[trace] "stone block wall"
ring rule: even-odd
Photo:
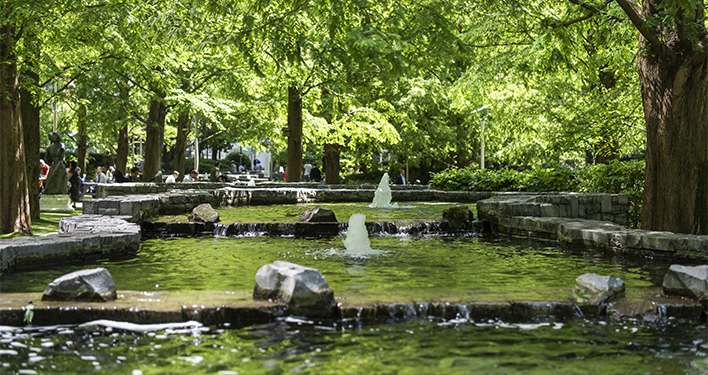
[[[494,222],[499,217],[521,217],[525,216],[538,217],[558,217],[608,221],[621,225],[627,225],[628,219],[628,196],[621,194],[597,194],[563,193],[530,194],[526,193],[500,193],[477,203],[479,215],[487,215],[481,219]]]
[[[62,218],[60,222],[60,230],[58,234],[35,237],[18,237],[0,241],[0,272],[14,268],[54,262],[66,262],[74,259],[81,260],[92,257],[104,257],[114,255],[135,253],[139,248],[141,235],[140,226],[126,221],[127,217],[96,215],[81,215],[73,217]]]
[[[499,195],[477,202],[478,217],[488,223],[493,232],[517,236],[531,237],[558,241],[560,245],[569,248],[588,248],[617,251],[648,256],[664,256],[681,258],[708,259],[708,236],[701,236],[630,229],[625,227],[628,219],[628,199],[626,195],[618,194],[590,194],[568,193],[539,194],[517,193],[500,193]]]
[[[236,181],[227,183],[202,182],[190,183],[112,183],[98,184],[96,198],[104,198],[112,196],[159,194],[172,191],[195,190],[210,192],[227,187],[242,189],[303,189],[326,190],[361,190],[374,191],[378,187],[375,185],[329,185],[321,183],[308,182],[290,183],[268,181],[266,182],[257,182],[257,187],[247,187],[247,181]],[[402,190],[409,191],[423,191],[428,190],[428,185],[390,185],[392,191]]]

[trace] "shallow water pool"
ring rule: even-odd
[[[565,323],[511,324],[500,322],[472,322],[462,319],[450,322],[410,321],[394,324],[359,325],[356,321],[326,324],[290,318],[271,323],[237,330],[196,326],[139,333],[97,325],[34,328],[30,330],[9,330],[0,326],[0,372],[27,374],[82,373],[133,374],[458,374],[704,374],[708,369],[708,328],[703,324],[673,321],[659,326],[646,326],[630,324],[609,324],[599,321],[577,320]]]
[[[118,290],[155,291],[213,290],[248,291],[253,290],[255,273],[262,266],[277,260],[284,260],[319,269],[340,300],[361,301],[401,301],[432,300],[443,297],[471,300],[554,300],[567,298],[577,276],[589,272],[621,278],[629,289],[660,286],[669,264],[647,259],[624,259],[613,254],[565,252],[550,244],[510,239],[492,239],[468,237],[439,237],[377,236],[371,238],[371,247],[381,255],[361,257],[348,253],[339,237],[313,240],[281,237],[205,238],[176,238],[165,240],[156,239],[144,241],[136,257],[130,259],[108,260],[82,265],[60,265],[34,270],[0,275],[0,292],[42,292],[53,279],[71,271],[99,266],[107,268],[113,277]]]

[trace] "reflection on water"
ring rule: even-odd
[[[708,328],[703,324],[673,321],[669,325],[649,326],[580,320],[562,323],[508,324],[501,322],[470,322],[463,320],[453,322],[411,321],[388,325],[362,325],[355,321],[339,323],[310,321],[290,318],[267,324],[234,330],[217,327],[197,327],[149,332],[134,332],[104,326],[82,327],[70,326],[37,328],[29,331],[0,329],[0,373],[66,373],[175,374],[271,374],[278,373],[323,374],[515,374],[701,374],[708,370]]]
[[[74,270],[102,266],[109,270],[119,290],[153,291],[158,290],[211,290],[252,291],[255,272],[265,264],[278,260],[284,260],[319,269],[337,295],[343,296],[350,291],[360,297],[383,301],[394,300],[429,300],[446,296],[463,297],[491,293],[513,299],[553,300],[566,297],[577,276],[590,272],[622,278],[629,289],[660,285],[669,264],[643,258],[625,259],[613,253],[605,254],[592,252],[572,253],[526,241],[456,237],[371,237],[371,247],[384,255],[364,258],[346,257],[341,237],[303,240],[291,238],[258,237],[252,238],[184,238],[144,241],[135,259],[107,260],[83,265],[61,266],[0,275],[0,292],[42,292],[53,279]]]

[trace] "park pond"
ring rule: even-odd
[[[543,317],[526,322],[512,322],[499,319],[475,320],[462,312],[452,319],[405,317],[384,322],[355,319],[313,320],[291,316],[248,327],[232,327],[228,324],[205,326],[195,321],[165,326],[148,326],[109,322],[24,328],[0,326],[0,371],[25,374],[70,373],[194,374],[199,373],[238,374],[306,373],[314,374],[369,373],[476,373],[485,374],[532,373],[555,374],[578,373],[650,373],[665,374],[708,373],[708,330],[703,322],[663,318],[650,325],[631,320],[619,323],[581,316],[570,319]],[[567,301],[577,276],[590,272],[622,278],[627,287],[627,299],[641,299],[648,294],[661,294],[661,282],[670,262],[646,257],[625,257],[613,252],[567,251],[550,242],[466,235],[433,236],[378,235],[370,237],[372,254],[351,254],[343,244],[344,236],[313,238],[243,236],[152,239],[142,242],[136,257],[93,261],[85,264],[55,265],[0,275],[0,293],[39,293],[55,278],[72,271],[100,266],[108,269],[120,291],[137,291],[149,296],[170,293],[201,295],[248,294],[253,291],[254,275],[261,266],[281,259],[320,270],[333,290],[337,302],[347,305],[427,301]],[[260,216],[272,219],[297,216],[310,206],[254,208]],[[394,218],[389,210],[378,210],[373,220],[400,221],[411,214]],[[445,204],[432,205],[429,218],[436,221]],[[361,211],[362,203],[350,205]],[[275,210],[268,216],[262,210]]]

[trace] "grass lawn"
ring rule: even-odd
[[[77,208],[74,212],[70,213],[46,212],[40,212],[40,219],[32,219],[32,230],[34,236],[42,236],[50,234],[57,234],[59,227],[59,222],[62,217],[69,217],[79,215],[83,212],[82,211],[78,203]],[[0,234],[0,240],[10,238],[24,236],[24,234],[18,233],[10,233],[8,234]]]

